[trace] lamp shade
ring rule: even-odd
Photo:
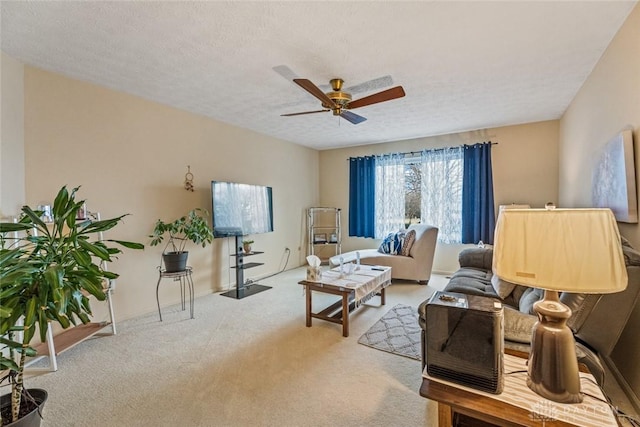
[[[500,212],[495,231],[493,269],[496,275],[502,279],[514,283],[554,291],[584,293],[614,293],[626,289],[628,279],[616,220],[611,209],[508,209]]]

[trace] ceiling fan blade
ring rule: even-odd
[[[280,65],[272,68],[275,72],[279,74],[283,77],[288,81],[291,81],[297,78],[299,78],[297,74],[287,66],[285,65]]]
[[[323,92],[313,83],[307,79],[294,79],[293,81],[301,87],[320,100],[325,105],[331,108],[337,108],[336,104]]]
[[[391,76],[387,75],[351,86],[344,88],[343,87],[343,91],[350,93],[351,95],[355,95],[366,92],[370,92],[392,86],[393,80]],[[318,84],[317,87],[325,93],[334,90],[330,84]]]
[[[359,108],[365,106],[373,104],[387,101],[406,96],[402,86],[396,86],[396,87],[383,91],[376,93],[354,101],[350,102],[345,108],[352,109]]]
[[[349,111],[342,111],[341,115],[340,116],[353,124],[358,124],[367,120],[366,118],[358,115]]]
[[[386,87],[390,87],[393,83],[393,78],[389,75],[387,75],[374,79],[355,85],[346,88],[345,91],[353,95],[366,92],[382,89]]]
[[[291,82],[296,79],[300,78],[292,69],[285,65],[280,65],[272,68],[273,70],[284,78],[289,82]],[[315,85],[323,92],[328,92],[332,90],[331,86],[328,84]],[[377,87],[372,89],[370,90],[377,89]],[[387,85],[388,87],[391,83]],[[364,82],[367,83],[369,82]]]
[[[285,114],[281,114],[281,116],[288,116],[286,117],[293,116],[309,114],[332,111],[328,109],[322,109],[324,110],[309,111],[305,112],[291,113]]]

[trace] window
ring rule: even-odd
[[[392,155],[376,156],[375,162],[375,238],[385,238],[390,232],[395,232],[404,227],[405,209],[405,203],[404,199],[405,189],[405,171],[406,163],[404,154],[390,154]]]
[[[462,205],[463,153],[462,146],[435,150],[425,150],[418,156],[408,157],[400,154],[376,157],[376,184],[375,188],[376,198],[376,229],[375,238],[383,238],[389,233],[416,223],[432,224],[439,228],[439,240],[445,243],[457,243],[461,242]]]
[[[463,147],[454,147],[435,150],[426,150],[421,153],[420,164],[422,178],[421,187],[421,222],[439,227],[438,240],[444,243],[460,243],[462,226],[462,195],[463,173]]]
[[[349,236],[384,238],[389,233],[416,223],[430,224],[439,228],[438,241],[445,243],[476,243],[479,239],[490,243],[493,235],[493,189],[491,177],[490,143],[472,145],[421,151],[419,155],[407,156],[401,153],[363,158],[350,158]]]
[[[405,205],[405,217],[404,222],[406,227],[412,224],[419,223],[421,222],[421,195],[422,191],[421,187],[422,183],[421,170],[419,159],[413,158],[407,160],[405,166],[405,195],[404,199]]]

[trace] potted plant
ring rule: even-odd
[[[208,213],[205,209],[195,208],[186,215],[168,223],[158,219],[155,224],[153,232],[149,237],[152,239],[150,245],[155,246],[161,243],[164,239],[165,235],[168,235],[168,240],[163,252],[163,260],[165,267],[165,271],[170,272],[184,271],[186,268],[186,264],[188,253],[185,249],[186,243],[190,241],[203,247],[212,242],[213,238],[213,233],[207,222]]]
[[[0,295],[2,302],[0,309],[0,369],[9,371],[7,377],[12,387],[9,408],[2,408],[2,423],[14,426],[32,419],[39,425],[40,417],[36,415],[46,399],[46,392],[36,389],[29,393],[24,387],[23,380],[26,358],[37,354],[30,344],[38,325],[40,341],[45,342],[49,322],[55,322],[66,328],[79,322],[88,323],[92,314],[88,296],[92,295],[100,301],[107,299],[104,282],[117,278],[118,274],[105,269],[107,262],[111,262],[122,250],[112,244],[131,249],[144,249],[143,244],[117,240],[101,240],[95,237],[115,227],[125,215],[110,219],[94,221],[89,219],[77,220],[79,211],[83,209],[84,201],[75,201],[76,187],[70,192],[63,186],[53,202],[51,223],[45,223],[40,219],[43,212],[24,206],[18,222],[0,223]]]
[[[244,240],[242,241],[243,247],[243,251],[248,254],[251,253],[252,249],[252,247],[251,245],[255,242],[252,240]]]

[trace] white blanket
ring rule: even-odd
[[[340,273],[340,267],[322,272],[322,276],[319,283],[354,290],[356,304],[364,302],[379,292],[391,283],[391,267],[361,265],[359,269],[350,274],[345,274],[348,270],[348,264],[343,265],[343,274]]]

